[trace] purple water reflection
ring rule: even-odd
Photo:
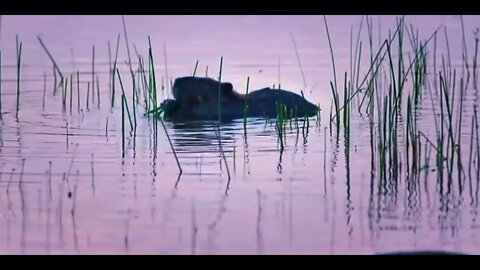
[[[475,173],[478,161],[473,162],[473,181],[469,181],[465,171],[462,190],[456,185],[448,195],[439,191],[434,155],[413,183],[406,171],[401,171],[397,185],[381,183],[376,174],[372,179],[369,122],[363,109],[358,113],[359,101],[353,101],[348,163],[346,158],[343,132],[337,144],[335,134],[329,132],[329,116],[332,99],[330,83],[334,78],[323,16],[125,16],[131,53],[136,67],[138,63],[134,47],[147,60],[149,35],[152,41],[159,87],[164,82],[166,89],[160,93],[162,98],[168,97],[168,79],[191,74],[197,61],[199,74],[218,77],[220,56],[224,58],[223,80],[232,82],[238,91],[243,92],[249,75],[251,90],[278,84],[297,93],[301,90],[322,108],[321,126],[312,117],[308,135],[287,125],[286,151],[281,155],[274,124],[259,121],[250,123],[246,143],[241,121],[222,127],[222,142],[232,179],[226,196],[227,174],[224,160],[220,156],[213,126],[184,126],[167,123],[167,129],[185,173],[178,179],[178,168],[161,126],[155,137],[152,120],[142,116],[145,111],[141,104],[137,108],[137,128],[135,136],[127,135],[126,159],[121,159],[121,112],[118,80],[116,107],[109,109],[110,93],[108,41],[114,56],[118,33],[120,38],[118,62],[129,100],[131,100],[131,79],[128,72],[126,49],[121,16],[2,16],[0,47],[2,54],[2,113],[0,126],[0,252],[11,254],[86,254],[97,253],[130,254],[146,253],[161,254],[365,254],[397,250],[438,249],[478,253],[477,233],[478,183]],[[462,28],[459,16],[406,16],[407,27],[418,28],[419,40],[425,40],[442,25],[446,27],[450,51],[450,63],[459,81],[463,64]],[[345,72],[351,73],[350,59],[357,45],[349,39],[357,39],[361,16],[327,16],[341,91]],[[468,164],[473,106],[478,103],[477,91],[471,85],[464,94],[461,141],[464,164]],[[73,79],[71,114],[69,91],[63,113],[61,91],[54,93],[52,64],[36,37],[41,37],[68,80]],[[395,31],[397,16],[372,16],[372,51],[376,52],[385,38]],[[433,98],[425,91],[418,112],[418,128],[434,137]],[[475,32],[480,23],[479,16],[464,16],[463,20],[470,70],[475,52]],[[19,119],[15,118],[16,98],[16,55],[15,39],[17,34],[23,45],[21,97]],[[98,96],[92,96],[86,109],[87,86],[92,84],[92,49],[95,45],[95,83],[98,74],[101,107],[97,108]],[[362,73],[369,69],[370,51],[366,19],[359,37],[362,41]],[[448,61],[444,31],[441,27],[436,42],[437,66],[441,71],[441,57]],[[403,123],[399,135],[401,158],[405,162],[405,131]],[[414,57],[413,49],[405,32],[405,59]],[[80,107],[77,107],[77,69],[79,73]],[[398,61],[396,47],[392,47],[393,61]],[[433,54],[433,46],[428,46],[429,56]],[[460,101],[455,101],[456,110],[460,110]],[[388,79],[389,73],[382,70],[383,77]],[[389,92],[385,83],[381,91]]]

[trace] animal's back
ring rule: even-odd
[[[252,92],[248,95],[247,99],[255,100],[254,106],[249,106],[249,111],[252,107],[252,114],[260,114],[258,116],[263,116],[262,111],[276,112],[273,114],[267,116],[272,117],[276,117],[277,111],[279,104],[285,105],[287,112],[288,116],[291,112],[295,117],[295,112],[298,117],[309,116],[314,116],[318,112],[319,108],[315,105],[307,100],[303,97],[295,93],[286,90],[278,89],[267,88],[263,88]]]

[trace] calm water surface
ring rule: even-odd
[[[461,108],[458,90],[454,111],[462,110],[461,146],[464,168],[472,166],[473,177],[464,176],[461,186],[455,180],[449,193],[439,187],[434,155],[421,166],[428,164],[416,177],[410,177],[405,168],[401,169],[398,180],[383,182],[378,175],[378,156],[372,166],[369,121],[356,98],[353,102],[349,144],[345,144],[342,126],[339,136],[329,122],[332,93],[330,87],[333,76],[329,45],[323,16],[125,16],[131,58],[134,66],[138,66],[137,52],[148,60],[148,36],[152,43],[158,86],[161,100],[170,96],[169,81],[192,73],[198,60],[197,74],[218,78],[220,58],[223,57],[222,81],[231,81],[239,92],[245,92],[247,76],[252,90],[275,85],[299,93],[302,89],[306,98],[322,106],[321,120],[310,118],[308,129],[287,125],[284,152],[280,151],[280,145],[273,121],[250,119],[245,137],[242,120],[224,124],[221,128],[221,144],[225,158],[220,153],[215,123],[164,123],[184,173],[180,177],[176,161],[162,126],[155,133],[153,120],[142,115],[146,110],[141,104],[136,107],[136,132],[132,134],[126,120],[126,151],[122,159],[122,128],[119,83],[117,79],[115,107],[110,110],[109,45],[110,59],[114,58],[119,34],[118,66],[130,102],[132,88],[121,16],[2,16],[0,29],[1,71],[0,170],[0,253],[8,254],[370,254],[389,251],[431,249],[480,253],[478,238],[478,194],[477,161],[469,162],[473,106],[480,103],[473,83],[466,88]],[[405,27],[414,29],[421,41],[427,40],[439,28],[436,40],[437,73],[442,69],[442,57],[455,71],[459,85],[463,65],[462,20],[459,16],[406,16]],[[360,24],[362,47],[361,77],[370,68],[370,45],[366,20],[359,16],[327,16],[342,102],[344,72],[349,72]],[[425,92],[417,111],[417,127],[428,136],[435,136],[434,108],[438,111],[439,105]],[[383,40],[395,31],[397,16],[371,16],[372,48],[375,54]],[[67,92],[66,111],[62,110],[61,87],[55,92],[53,65],[37,38],[41,38],[65,76],[73,79],[72,107]],[[463,25],[470,70],[474,60],[476,30],[480,25],[480,16],[464,16]],[[16,35],[22,46],[19,112],[16,117],[17,70]],[[401,157],[405,164],[405,131],[403,118],[398,137]],[[404,59],[413,58],[413,50],[405,31]],[[429,64],[433,59],[433,43],[428,43]],[[87,108],[86,98],[93,85],[95,90]],[[398,60],[398,49],[394,46],[391,59]],[[91,78],[94,51],[94,84]],[[434,72],[430,63],[427,74]],[[77,81],[80,95],[78,108]],[[98,106],[97,76],[100,102]]]

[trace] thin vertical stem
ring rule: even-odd
[[[93,46],[92,49],[92,75],[91,73],[92,78],[91,82],[92,88],[92,106],[95,102],[95,68],[95,46]]]
[[[16,117],[18,118],[19,107],[20,97],[20,80],[21,72],[20,74],[21,66],[21,62],[22,46],[22,42],[19,43],[18,36],[17,34],[16,38],[17,50],[17,88],[16,107]]]
[[[78,70],[76,75],[77,81],[77,111],[79,114],[80,110],[80,83],[79,72]]]

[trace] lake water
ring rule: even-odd
[[[360,105],[365,89],[352,100],[349,139],[345,138],[343,122],[337,135],[335,120],[330,124],[332,97],[330,82],[334,80],[330,48],[323,16],[125,16],[130,55],[133,67],[138,68],[137,52],[148,65],[148,37],[151,41],[160,101],[171,96],[169,82],[177,77],[191,75],[198,60],[196,75],[219,78],[220,57],[223,57],[222,81],[230,81],[239,92],[244,93],[248,76],[250,90],[276,85],[300,94],[321,107],[321,119],[311,118],[307,128],[303,121],[287,123],[284,152],[280,148],[274,120],[249,119],[246,137],[241,119],[221,126],[221,152],[215,123],[165,123],[165,130],[160,123],[144,115],[143,97],[136,109],[136,130],[130,133],[130,123],[125,119],[125,151],[122,159],[121,89],[117,76],[115,106],[110,109],[111,69],[119,35],[118,64],[129,103],[132,99],[132,87],[122,16],[1,16],[0,34],[1,68],[0,175],[0,254],[372,254],[393,251],[432,249],[480,254],[478,214],[478,137],[472,127],[474,108],[479,102],[474,72],[475,46],[480,16],[405,16],[403,53],[406,69],[415,55],[408,34],[417,34],[422,43],[438,33],[427,45],[427,82],[415,112],[418,130],[422,131],[419,170],[412,174],[406,160],[406,117],[407,99],[403,100],[397,139],[400,164],[397,177],[381,177],[378,145],[377,110],[372,137],[369,119]],[[395,33],[400,16],[371,16],[371,25],[363,16],[326,16],[334,56],[340,99],[342,105],[345,71],[350,76],[358,37],[362,44],[360,82],[369,70],[372,50],[374,58],[384,40]],[[462,166],[452,163],[453,176],[439,173],[435,161],[435,150],[423,136],[434,142],[440,105],[438,74],[455,69],[455,91],[453,112],[455,143],[461,151]],[[62,88],[53,89],[60,79],[38,38],[39,36],[68,82],[64,109],[62,105]],[[22,44],[19,107],[17,116],[17,36]],[[386,55],[379,79],[388,82],[390,66]],[[394,41],[390,52],[393,65],[398,63],[398,41]],[[169,135],[183,172],[180,176],[176,160],[165,131]],[[389,83],[381,83],[377,88],[382,94],[389,91]],[[404,87],[411,88],[414,78],[409,75]],[[424,148],[432,154],[426,158]],[[468,61],[468,76],[464,61]]]

